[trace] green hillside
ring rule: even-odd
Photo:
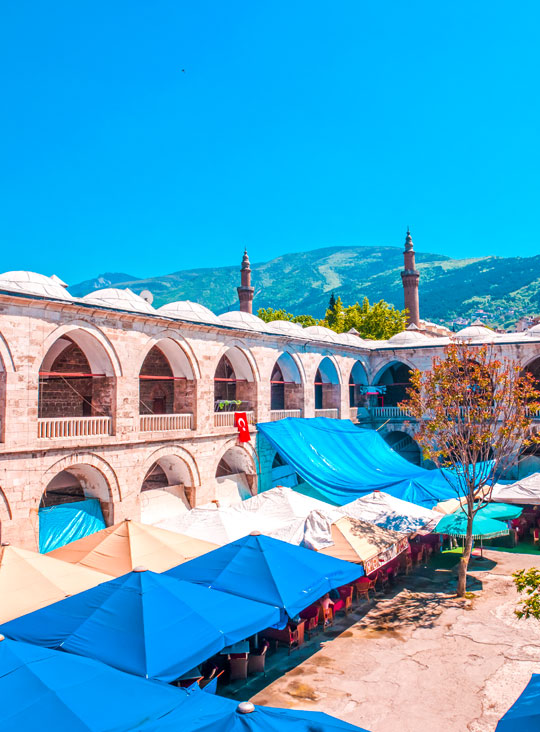
[[[309,313],[322,318],[332,291],[340,295],[344,303],[350,304],[366,296],[372,301],[384,299],[398,307],[404,307],[400,274],[403,264],[402,249],[397,247],[330,247],[275,258],[267,262],[252,264],[255,293],[254,307],[282,307],[295,314]],[[457,317],[474,318],[478,309],[487,312],[487,322],[496,325],[511,325],[522,315],[540,312],[540,256],[525,258],[503,258],[491,257],[457,260],[435,254],[416,252],[417,264],[420,271],[420,300],[422,317],[439,322],[450,322]],[[153,294],[155,307],[170,301],[188,299],[202,303],[217,313],[237,308],[236,287],[239,283],[239,265],[234,267],[210,268],[180,271],[158,277],[143,279],[116,273],[107,273],[96,278],[70,287],[72,295],[79,296],[104,286],[129,287],[137,292],[148,288]]]

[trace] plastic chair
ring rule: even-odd
[[[266,654],[269,646],[269,642],[265,642],[261,648],[259,653],[250,653],[248,660],[248,667],[247,669],[248,673],[263,673],[264,676],[266,676],[265,668],[265,664]]]
[[[367,577],[362,577],[354,583],[357,595],[357,599],[361,597],[369,601],[370,600],[369,591],[375,592],[375,582]]]
[[[334,606],[334,612],[343,609],[346,616],[353,610],[352,609],[353,585],[346,585],[337,589],[340,595],[340,600]],[[342,606],[338,607],[337,606],[340,601],[343,603]]]

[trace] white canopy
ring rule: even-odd
[[[253,531],[258,531],[268,536],[284,522],[265,515],[261,512],[244,512],[231,506],[220,508],[195,508],[182,515],[164,520],[158,523],[158,527],[206,541],[210,541],[216,544],[223,545],[248,535]]]
[[[535,473],[514,483],[506,485],[497,484],[493,487],[491,497],[493,501],[502,502],[512,504],[527,504],[540,505],[540,473]]]
[[[278,486],[256,495],[236,505],[235,510],[246,512],[260,512],[274,519],[288,522],[294,519],[305,518],[314,510],[337,520],[342,514],[342,510],[323,501],[305,495],[291,488],[283,486]]]
[[[374,523],[381,527],[402,533],[408,534],[416,532],[431,532],[440,518],[440,514],[415,504],[389,495],[381,491],[376,491],[341,507],[342,514],[364,521]]]

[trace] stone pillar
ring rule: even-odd
[[[241,269],[241,286],[237,288],[240,304],[240,311],[252,314],[253,306],[254,289],[251,285],[251,272],[250,263],[247,251],[246,249],[244,252]]]
[[[419,303],[419,296],[418,292],[420,275],[415,266],[415,256],[412,239],[409,231],[407,231],[404,254],[404,269],[401,274],[404,291],[404,303],[405,307],[408,311],[408,325],[415,324],[418,328],[420,324]]]

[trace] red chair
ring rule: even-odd
[[[300,614],[300,617],[305,621],[304,626],[304,630],[309,640],[311,637],[312,632],[316,633],[318,631],[319,621],[319,607],[316,603],[303,610]]]
[[[286,645],[288,648],[288,652],[290,656],[291,651],[301,646],[303,642],[303,623],[299,623],[297,627],[293,629],[289,624],[283,629],[268,628],[263,633],[264,638],[269,639],[274,641],[276,650],[279,644]]]
[[[361,597],[368,600],[370,599],[369,593],[370,591],[375,592],[375,584],[373,580],[366,576],[363,576],[357,580],[353,583],[357,594],[357,598]]]
[[[338,588],[340,599],[334,603],[334,614],[342,609],[347,616],[352,609],[353,585],[346,585]]]

